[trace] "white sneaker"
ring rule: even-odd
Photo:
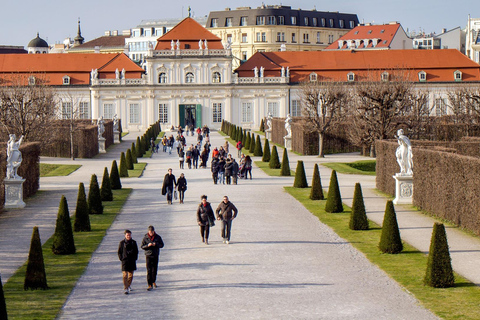
[[[227,244],[231,243],[227,240],[226,243]]]
[[[224,245],[226,242],[226,240],[223,240]]]

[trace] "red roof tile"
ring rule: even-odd
[[[325,50],[334,50],[338,49],[339,41],[355,40],[378,39],[378,44],[374,47],[379,48],[388,48],[399,29],[402,25],[398,24],[374,25],[360,25],[351,30],[336,41],[329,45]],[[373,44],[370,44],[366,47],[373,47]]]

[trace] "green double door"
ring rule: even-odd
[[[202,127],[202,119],[201,115],[202,115],[201,109],[203,107],[199,104],[180,104],[179,107],[179,124],[181,127],[185,127],[185,125],[192,126],[190,125],[195,125],[195,127]]]

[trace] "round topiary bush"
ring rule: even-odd
[[[369,230],[369,225],[364,204],[363,195],[360,183],[356,183],[355,186],[351,212],[349,224],[349,228],[352,230]]]
[[[306,177],[305,168],[304,170],[304,165],[303,161],[299,160],[298,160],[296,169],[295,173],[295,177],[293,187],[298,188],[306,188],[308,187],[308,183]]]
[[[26,274],[24,282],[24,290],[30,289],[32,290],[41,289],[48,289],[47,282],[44,261],[42,247],[38,229],[37,225],[33,229],[29,254],[28,256]],[[0,319],[6,319],[6,309],[3,291],[3,288],[0,282]]]
[[[401,239],[393,203],[390,199],[386,205],[385,213],[383,223],[381,237],[379,245],[379,249],[384,253],[395,254],[400,253],[403,249],[403,245]]]
[[[89,218],[89,210],[85,192],[84,183],[79,183],[75,215],[74,220],[74,232],[86,232],[91,231],[91,226]]]
[[[55,230],[53,237],[52,252],[57,255],[63,255],[74,254],[76,251],[73,234],[71,222],[66,198],[62,195],[61,201],[60,201]]]
[[[120,163],[119,173],[120,177],[128,177],[128,171],[126,163],[125,153],[123,152],[121,152]]]
[[[263,154],[262,158],[262,162],[270,162],[271,156],[269,142],[268,138],[267,140],[266,138],[265,142]]]
[[[92,214],[103,214],[103,207],[101,199],[100,189],[98,183],[97,177],[94,173],[91,178],[90,186],[89,191],[87,202],[88,202],[89,209],[89,213]]]
[[[278,148],[274,145],[272,148],[272,152],[269,163],[269,168],[273,169],[277,169],[281,168],[281,164],[280,163],[278,154],[277,149]]]
[[[283,176],[290,176],[291,174],[291,170],[289,164],[289,162],[288,153],[286,149],[284,149],[283,154],[282,162],[281,166],[281,170],[280,175]]]
[[[262,146],[261,142],[260,137],[258,134],[256,137],[256,140],[254,152],[254,156],[263,156]]]
[[[313,200],[324,200],[324,196],[320,177],[319,168],[317,163],[315,163],[314,167],[314,171],[312,181],[312,187],[310,195],[310,199]]]
[[[117,164],[116,160],[113,160],[111,169],[110,174],[110,181],[112,190],[117,190],[122,189],[121,181],[120,178]]]
[[[333,213],[339,213],[344,211],[342,200],[338,183],[337,175],[335,170],[333,170],[331,176],[325,209],[326,212]]]
[[[424,280],[424,284],[436,288],[445,288],[454,286],[454,277],[448,245],[447,238],[444,225],[440,223],[434,223],[429,253],[428,258],[426,274]]]
[[[105,166],[102,182],[101,188],[100,192],[102,201],[113,201],[113,195],[110,180],[108,170]]]

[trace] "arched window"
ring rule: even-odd
[[[457,81],[461,81],[462,79],[462,72],[458,70],[457,69],[454,73],[454,80]]]
[[[167,76],[165,72],[163,72],[159,74],[158,81],[160,83],[167,83]]]
[[[221,83],[221,74],[218,72],[214,72],[212,78],[212,82],[215,83]]]
[[[185,77],[185,82],[188,83],[194,83],[194,74],[192,72],[188,72]]]
[[[426,72],[422,71],[418,72],[418,77],[420,82],[425,82],[427,80],[426,76],[427,76]]]

